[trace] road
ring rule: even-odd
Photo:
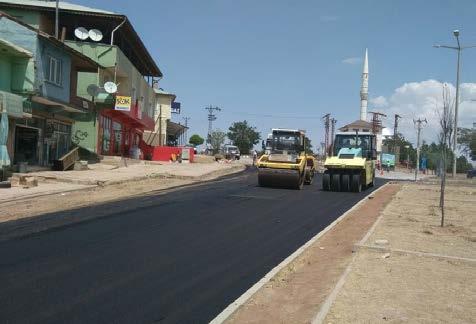
[[[212,319],[275,266],[371,191],[358,194],[324,192],[320,190],[320,178],[302,191],[256,187],[256,172],[248,171],[237,176],[169,193],[127,200],[99,206],[94,209],[81,209],[68,213],[103,212],[111,209],[111,214],[105,217],[0,243],[0,321],[12,323],[205,323]],[[379,179],[376,188],[384,182]]]

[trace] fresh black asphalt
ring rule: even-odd
[[[110,213],[104,217],[0,243],[0,323],[206,323],[212,319],[280,262],[369,193],[370,189],[359,194],[324,192],[320,190],[320,177],[316,178],[314,183],[301,191],[257,187],[256,171],[250,170],[237,176],[168,193],[121,201],[92,208],[79,209],[67,214]],[[383,183],[377,181],[376,188]]]

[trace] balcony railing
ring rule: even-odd
[[[9,115],[13,117],[17,117],[19,118],[23,117],[24,111],[24,97],[9,92],[1,91],[0,92],[0,110],[6,110]]]

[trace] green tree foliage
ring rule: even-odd
[[[218,129],[217,129],[210,134],[210,144],[213,151],[213,154],[215,154],[219,153],[220,149],[224,143],[225,142],[226,134],[222,131]]]
[[[392,138],[388,138],[383,141],[383,145],[387,146],[390,150],[390,152],[393,152],[395,147],[399,147],[400,154],[399,161],[400,163],[406,162],[409,157],[409,159],[411,164],[415,165],[416,159],[416,150],[410,142],[400,133],[398,133],[395,141],[393,137]]]
[[[241,122],[235,122],[229,127],[229,131],[227,134],[228,138],[236,145],[243,154],[247,154],[253,146],[259,142],[261,138],[259,132],[256,131],[256,128],[248,124],[249,123],[245,120]]]
[[[472,158],[472,160],[476,160],[476,131],[475,129],[467,128],[459,128],[458,137],[458,142],[462,149],[464,153],[469,154]]]
[[[457,158],[457,162],[456,164],[458,173],[464,173],[469,170],[473,168],[472,167],[471,163],[468,162],[467,158],[463,155],[461,155],[461,156]]]
[[[195,146],[198,146],[204,143],[204,139],[200,136],[197,134],[195,134],[191,136],[189,140],[189,143]]]

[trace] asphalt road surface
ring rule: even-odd
[[[237,176],[168,193],[123,201],[87,209],[78,209],[74,213],[111,211],[109,216],[0,243],[0,323],[206,323],[212,319],[280,262],[365,196],[370,190],[358,194],[324,192],[320,190],[320,177],[316,178],[313,185],[307,186],[301,191],[258,187],[256,172],[251,170]],[[376,187],[384,183],[378,180]]]

